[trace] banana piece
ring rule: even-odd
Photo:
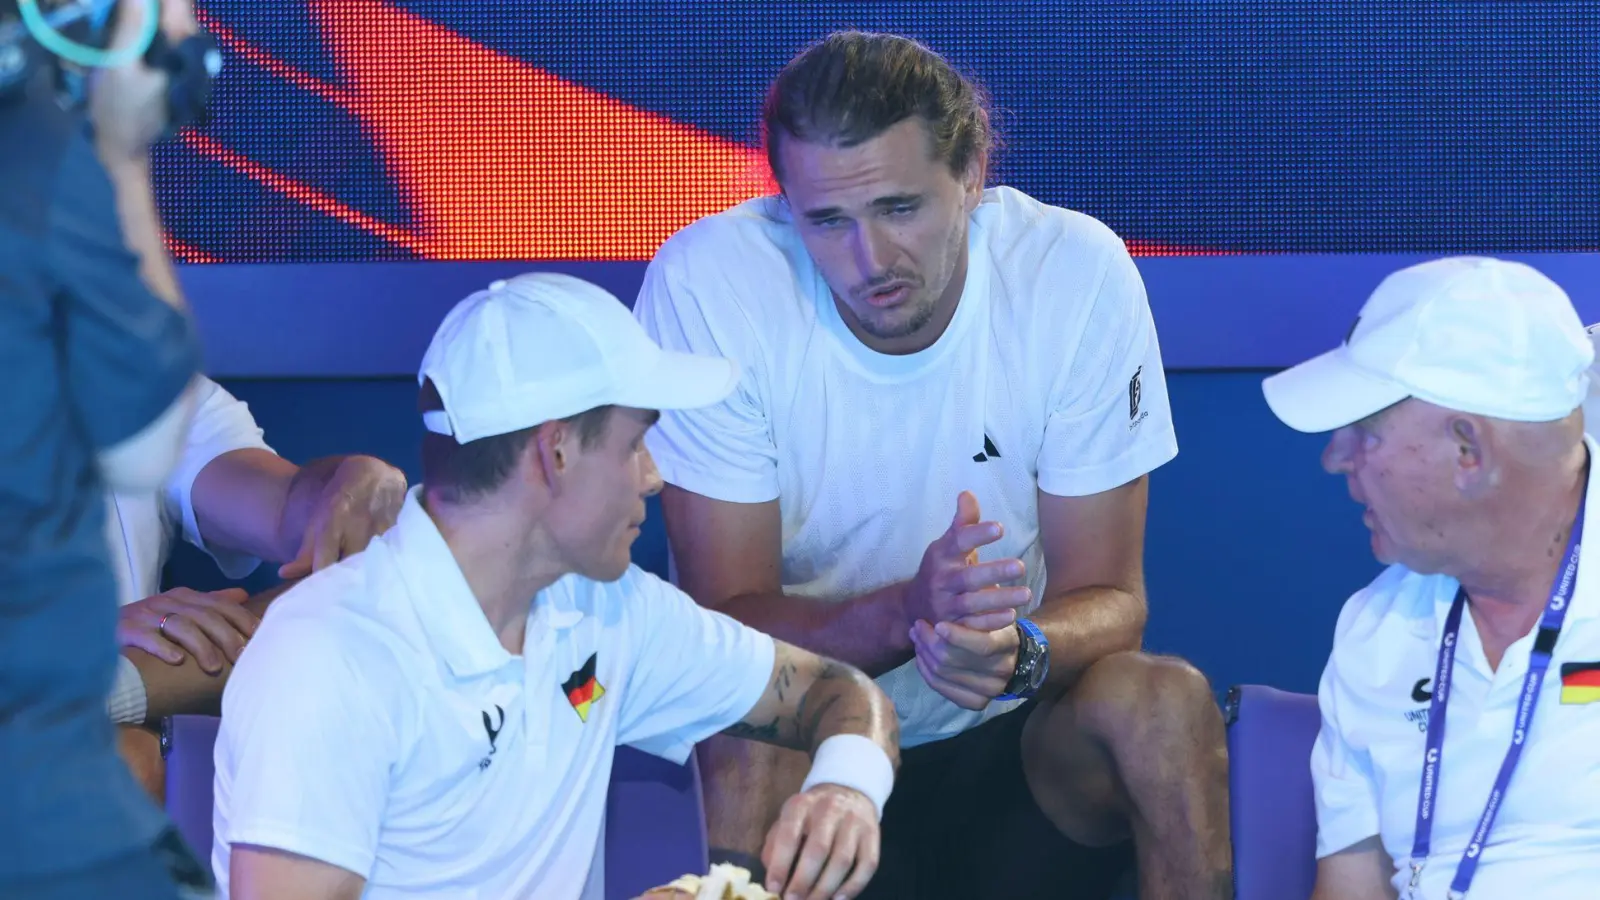
[[[759,883],[752,883],[749,870],[731,864],[714,864],[707,875],[685,875],[661,888],[654,889],[650,894],[661,894],[671,897],[675,891],[678,896],[691,897],[695,900],[780,900],[777,896],[767,891]]]

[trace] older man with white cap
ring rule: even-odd
[[[1585,436],[1582,412],[1594,350],[1568,297],[1555,283],[1527,265],[1484,258],[1449,258],[1412,266],[1386,278],[1367,302],[1342,346],[1265,381],[1265,397],[1280,419],[1300,431],[1333,433],[1322,460],[1327,471],[1345,476],[1353,499],[1363,505],[1375,556],[1391,566],[1345,604],[1318,696],[1324,722],[1311,758],[1318,818],[1316,900],[1386,898],[1590,898],[1600,884],[1600,672],[1600,563],[1579,567],[1594,441]]]
[[[856,895],[877,868],[878,823],[898,758],[896,715],[886,696],[860,671],[798,650],[697,605],[673,587],[629,564],[629,551],[660,478],[642,439],[659,411],[716,403],[735,386],[738,369],[726,360],[661,351],[613,296],[573,277],[536,273],[497,283],[457,305],[436,333],[419,373],[424,424],[423,484],[411,490],[392,529],[361,553],[309,577],[282,597],[264,620],[226,688],[216,756],[214,869],[234,898],[597,898],[602,894],[600,840],[613,751],[624,743],[682,763],[698,741],[723,731],[812,752],[812,773],[767,839],[769,886],[808,899]]]

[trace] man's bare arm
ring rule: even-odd
[[[205,466],[197,476],[190,492],[201,537],[208,543],[240,551],[265,560],[282,563],[295,558],[327,489],[346,462],[362,462],[380,472],[392,467],[368,457],[338,456],[321,458],[299,466],[258,447],[225,452]],[[404,477],[398,475],[398,495],[404,497]]]
[[[330,864],[277,849],[235,843],[231,849],[229,868],[229,894],[236,900],[359,900],[365,887],[365,879],[361,876]]]
[[[871,593],[840,602],[784,595],[781,580],[781,522],[778,502],[736,503],[715,500],[669,485],[663,489],[662,504],[680,587],[703,606],[718,610],[779,640],[846,663],[876,677],[910,660],[914,651],[908,635],[904,605],[905,582],[892,584]]]
[[[206,673],[193,655],[187,655],[180,664],[174,665],[161,660],[137,648],[125,647],[122,652],[138,671],[144,684],[146,696],[145,722],[156,722],[168,716],[186,714],[216,715],[220,713],[220,702],[224,686],[233,666],[224,657],[221,671],[215,675]],[[288,581],[267,589],[249,598],[243,605],[258,617],[264,615],[269,605],[296,582]]]
[[[1140,648],[1147,614],[1143,572],[1144,533],[1148,495],[1148,476],[1143,477],[1100,494],[1077,497],[1054,496],[1040,491],[1038,497],[1040,532],[1047,575],[1046,596],[1030,618],[1045,632],[1051,646],[1050,684],[1068,686],[1092,663],[1115,652]]]
[[[727,729],[724,734],[811,753],[828,737],[850,733],[866,737],[882,748],[897,768],[899,757],[899,724],[892,703],[868,676],[854,667],[823,657],[777,640],[772,678],[765,693],[744,719]]]
[[[1396,900],[1397,894],[1391,883],[1394,864],[1378,837],[1374,836],[1318,861],[1316,883],[1312,900]]]
[[[149,156],[131,158],[117,157],[102,151],[101,156],[115,193],[118,215],[127,247],[139,258],[141,279],[154,295],[176,308],[183,310],[186,306],[172,260],[166,248],[153,188]]]

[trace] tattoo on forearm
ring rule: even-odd
[[[783,743],[779,725],[779,717],[774,717],[772,721],[765,725],[754,725],[743,721],[735,723],[724,731],[726,735],[738,738],[747,739],[776,744]]]
[[[786,693],[792,690],[792,677],[796,670],[795,665],[791,662],[786,662],[778,667],[774,675],[773,687],[779,702],[787,702]]]
[[[795,750],[812,751],[828,736],[847,733],[886,737],[890,748],[898,747],[898,720],[893,711],[873,702],[878,692],[861,689],[870,682],[865,675],[841,663],[824,659],[813,677],[803,662],[781,660],[775,668],[767,695],[769,700],[776,700],[783,709],[766,722],[741,721],[723,731],[728,736],[759,741]]]
[[[794,721],[796,738],[801,748],[808,749],[817,746],[824,723],[831,724],[830,734],[859,730],[865,726],[870,710],[861,704],[850,702],[853,698],[851,689],[857,682],[858,674],[837,662],[828,661],[797,705]],[[846,707],[835,711],[841,701],[846,701]]]

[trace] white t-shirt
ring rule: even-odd
[[[365,876],[367,898],[597,899],[603,887],[597,857],[615,746],[625,743],[681,764],[695,743],[736,723],[756,705],[772,675],[773,639],[696,605],[680,591],[635,567],[613,584],[568,575],[535,598],[521,657],[503,649],[443,539],[418,500],[418,487],[409,494],[395,526],[361,553],[310,577],[277,600],[227,684],[216,751],[213,867],[226,898],[231,844],[248,843],[308,856]]]
[[[1096,494],[1132,481],[1174,457],[1176,448],[1158,342],[1141,278],[1121,239],[1092,217],[1040,203],[1010,188],[987,189],[970,223],[968,271],[960,303],[945,333],[926,350],[900,357],[876,353],[851,334],[778,198],[759,198],[694,223],[667,241],[650,265],[634,311],[647,330],[666,348],[734,358],[744,371],[732,397],[712,408],[665,413],[646,439],[665,481],[707,497],[734,502],[780,501],[783,531],[782,580],[786,593],[821,598],[850,598],[914,576],[928,544],[949,527],[960,490],[974,491],[984,516],[1005,523],[1005,538],[980,552],[984,559],[1020,557],[1037,603],[1046,584],[1039,534],[1037,490],[1068,496]],[[899,710],[905,746],[953,735],[1017,704],[992,703],[984,713],[963,710],[931,690],[911,662],[878,679]]]
[[[248,555],[206,544],[199,532],[190,492],[199,473],[216,458],[234,450],[255,448],[272,452],[246,405],[207,377],[198,377],[195,409],[179,462],[159,493],[138,494],[108,493],[107,528],[111,563],[117,578],[120,604],[125,605],[159,592],[160,576],[177,535],[212,556],[225,576],[236,579],[245,577],[261,562]]]
[[[1396,564],[1348,601],[1338,622],[1332,654],[1320,684],[1319,703],[1324,721],[1311,758],[1318,817],[1318,858],[1329,856],[1377,834],[1397,867],[1391,883],[1402,892],[1409,879],[1433,678],[1446,617],[1460,584],[1444,575],[1423,576]],[[1469,897],[1587,900],[1600,894],[1600,705],[1589,691],[1575,689],[1584,663],[1600,668],[1600,556],[1584,554],[1567,616],[1536,706],[1529,738],[1482,854]],[[1423,899],[1444,900],[1507,751],[1534,638],[1532,633],[1509,646],[1497,670],[1490,670],[1471,613],[1464,613],[1456,650],[1431,849],[1420,885]],[[1591,478],[1588,495],[1591,524],[1600,504],[1600,478]],[[1563,697],[1563,666],[1571,685]]]
[[[190,494],[200,471],[219,456],[235,450],[254,448],[272,452],[245,404],[204,376],[196,378],[196,404],[181,456],[161,491],[141,494],[106,492],[106,532],[109,548],[108,557],[117,582],[119,604],[126,605],[160,592],[160,577],[178,535],[211,556],[225,576],[236,579],[245,577],[259,565],[259,559],[207,543],[200,533]],[[139,671],[121,655],[107,703],[107,712],[116,723],[143,723],[146,717],[147,697]]]

